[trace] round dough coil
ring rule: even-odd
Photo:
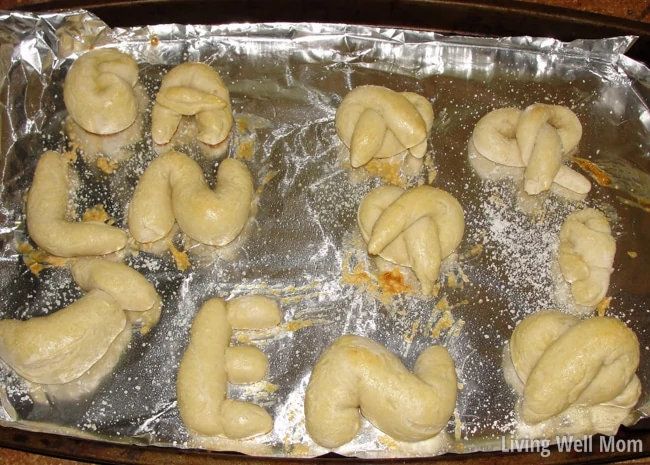
[[[140,178],[129,207],[128,218],[129,229],[136,241],[143,243],[155,242],[167,236],[176,221],[182,231],[195,240],[206,245],[223,246],[234,240],[241,232],[250,216],[254,192],[253,180],[245,164],[238,160],[229,158],[222,161],[218,168],[215,190],[210,189],[204,177],[203,171],[198,163],[180,152],[171,151],[162,155],[153,161]]]
[[[104,135],[117,133],[129,127],[135,121],[138,111],[137,99],[133,89],[138,81],[138,65],[132,57],[115,49],[106,48],[88,51],[79,57],[71,66],[66,76],[64,84],[64,102],[71,117],[85,130],[92,133]]]
[[[560,105],[532,104],[523,111],[515,108],[502,108],[489,113],[479,120],[473,132],[471,142],[473,146],[480,155],[495,163],[507,166],[524,168],[524,190],[529,194],[534,195],[549,189],[554,182],[563,187],[580,194],[585,194],[590,191],[591,185],[588,179],[562,163],[563,158],[575,151],[582,135],[582,127],[576,115],[568,108]]]
[[[438,346],[431,346],[420,354],[411,373],[396,356],[380,344],[367,338],[354,335],[346,335],[339,338],[328,347],[315,365],[307,387],[305,401],[306,428],[313,440],[324,447],[336,448],[352,440],[357,434],[361,425],[361,414],[380,430],[397,440],[412,442],[428,439],[438,434],[446,425],[455,408],[457,391],[456,375],[453,361],[445,348]]]
[[[411,267],[421,284],[423,294],[427,295],[431,293],[440,273],[441,261],[452,253],[461,242],[465,226],[463,209],[455,198],[443,190],[426,185],[409,189],[405,191],[395,186],[383,186],[372,191],[364,197],[358,212],[358,223],[370,254],[377,255],[399,265]]]
[[[604,404],[629,409],[634,406],[640,395],[640,382],[635,373],[639,364],[640,352],[637,336],[619,320],[611,317],[596,317],[584,320],[552,310],[545,310],[532,315],[521,321],[513,333],[510,343],[510,355],[516,372],[524,387],[521,414],[524,421],[531,424],[539,423],[557,415],[574,405],[592,406]]]
[[[217,71],[204,63],[183,63],[169,71],[163,79],[152,110],[152,135],[154,142],[161,145],[169,143],[177,130],[183,116],[194,116],[198,131],[198,139],[202,142],[209,145],[216,145],[226,141],[230,134],[233,122],[232,110],[230,102],[229,92]]]
[[[41,155],[36,167],[33,181],[27,196],[26,207],[26,217],[27,227],[30,237],[39,247],[53,255],[63,257],[91,256],[108,254],[123,249],[127,243],[127,233],[121,229],[98,222],[69,222],[67,216],[68,204],[70,196],[70,186],[69,165],[65,158],[56,152],[49,151]]]
[[[426,138],[433,124],[433,109],[427,99],[415,93],[409,92],[396,92],[385,87],[368,85],[357,87],[348,93],[338,107],[335,119],[336,130],[340,138],[350,150],[350,160],[353,167],[363,166],[374,158],[388,158],[408,150],[415,158],[422,158],[426,152],[427,143]]]

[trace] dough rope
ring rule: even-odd
[[[357,434],[361,425],[361,414],[380,430],[395,439],[410,442],[422,441],[438,434],[446,425],[455,408],[457,391],[456,373],[454,363],[446,349],[440,346],[429,347],[418,356],[412,373],[403,365],[399,358],[380,344],[367,338],[354,335],[344,335],[333,342],[324,352],[314,367],[306,390],[305,403],[306,428],[312,439],[323,447],[336,448],[352,440]]]
[[[441,262],[457,248],[463,237],[465,224],[463,209],[453,196],[440,189],[425,185],[406,190],[393,186],[383,186],[372,191],[363,198],[358,211],[358,223],[363,237],[367,244],[368,252],[373,255],[378,255],[396,264],[412,268],[422,287],[423,294],[429,295],[439,277]]]
[[[165,144],[169,143],[177,130],[183,116],[194,116],[198,132],[198,139],[202,142],[209,145],[216,145],[227,141],[231,132],[233,121],[229,92],[217,71],[204,63],[183,63],[170,70],[163,79],[152,110],[152,137],[156,144]]]
[[[115,49],[106,48],[88,51],[79,57],[71,66],[66,76],[64,84],[64,102],[70,115],[78,125],[88,132],[104,135],[117,133],[129,127],[135,120],[138,113],[138,107],[134,87],[138,81],[138,66],[136,61],[130,56]]]
[[[253,180],[245,164],[235,159],[224,159],[218,167],[215,190],[210,189],[204,177],[203,171],[199,164],[180,152],[170,151],[155,159],[144,172],[137,185],[128,212],[128,223],[131,234],[139,243],[148,243],[157,241],[166,237],[176,221],[181,230],[194,240],[207,245],[223,246],[234,240],[241,232],[250,216],[254,192]]]
[[[364,165],[374,158],[388,158],[409,150],[410,155],[421,159],[426,153],[428,134],[433,124],[434,113],[431,105],[427,99],[415,93],[409,92],[396,92],[385,87],[368,85],[357,87],[348,93],[338,107],[335,119],[336,130],[340,138],[350,150],[351,165],[356,168]]]
[[[640,350],[637,336],[619,320],[611,317],[595,317],[584,320],[552,310],[545,310],[529,316],[519,323],[510,339],[510,356],[519,379],[525,384],[521,409],[521,416],[526,423],[535,424],[549,419],[576,405],[588,406],[608,405],[630,410],[636,403],[641,393],[641,384],[635,373],[639,364]]]
[[[263,408],[254,404],[227,399],[227,383],[246,383],[257,382],[265,376],[268,366],[267,358],[259,349],[252,347],[229,347],[233,328],[237,329],[240,324],[245,328],[261,329],[278,325],[282,318],[279,308],[273,300],[260,296],[255,298],[238,298],[227,302],[217,298],[206,301],[195,316],[190,332],[190,340],[180,364],[177,379],[177,390],[178,406],[183,422],[188,429],[204,436],[223,436],[233,439],[242,439],[268,433],[273,427],[273,420]]]
[[[572,213],[567,217],[560,230],[560,243],[558,253],[558,260],[562,274],[565,280],[571,284],[571,290],[574,298],[579,305],[590,306],[598,304],[606,295],[609,285],[616,249],[616,242],[612,235],[608,221],[603,214],[592,208],[588,208]]]
[[[562,163],[563,159],[575,151],[582,135],[582,127],[579,120],[571,110],[564,106],[541,104],[531,105],[522,111],[515,108],[504,108],[495,110],[482,117],[476,125],[469,144],[480,155],[495,163],[507,166],[524,168],[524,190],[531,196],[550,189],[553,182],[576,193],[585,194],[590,191],[591,185],[588,179]]]
[[[55,256],[64,257],[92,256],[109,254],[123,249],[127,243],[127,233],[121,229],[98,222],[74,222],[68,221],[67,213],[71,187],[69,171],[70,167],[65,158],[56,152],[49,151],[41,155],[36,167],[33,181],[27,196],[26,205],[26,219],[28,232],[32,240],[42,249]]]

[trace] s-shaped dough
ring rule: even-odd
[[[358,212],[358,222],[362,235],[368,246],[368,252],[402,266],[411,267],[421,284],[423,294],[430,294],[439,276],[441,261],[452,253],[461,242],[465,226],[463,209],[456,199],[448,193],[440,189],[425,185],[406,190],[393,186],[382,186],[368,193],[361,203]]]
[[[129,127],[136,119],[138,108],[134,88],[138,80],[138,65],[132,57],[115,49],[104,48],[89,51],[80,56],[71,66],[66,76],[63,89],[65,105],[71,117],[85,130],[92,133],[104,135],[117,133]]]
[[[641,392],[641,384],[635,373],[639,364],[640,352],[638,338],[622,321],[611,317],[595,317],[582,321],[575,317],[551,310],[534,313],[521,321],[513,333],[510,342],[510,355],[517,375],[524,384],[523,399],[521,414],[524,421],[530,424],[539,423],[560,414],[573,405],[591,406],[607,405],[629,410],[636,404]]]
[[[411,92],[396,92],[385,87],[368,85],[357,87],[348,93],[338,107],[335,119],[336,130],[340,138],[350,150],[351,165],[356,168],[364,165],[374,158],[388,158],[408,150],[413,157],[422,158],[426,152],[427,143],[426,138],[433,124],[434,116],[432,106],[426,98]]]
[[[68,257],[103,255],[123,249],[127,243],[127,233],[121,229],[98,222],[71,222],[66,219],[70,195],[69,164],[58,152],[49,151],[41,155],[36,167],[33,181],[27,196],[26,207],[26,219],[29,235],[38,246],[55,256]]]
[[[243,229],[250,216],[254,192],[253,180],[245,164],[238,160],[229,158],[222,160],[218,169],[215,190],[210,189],[199,164],[180,152],[170,151],[160,156],[152,162],[141,177],[135,190],[128,212],[128,223],[130,231],[136,241],[143,243],[155,242],[165,237],[177,221],[181,230],[194,240],[207,245],[223,246],[234,240]]]
[[[254,347],[229,347],[233,326],[261,329],[280,322],[279,308],[273,301],[264,297],[240,297],[227,302],[221,299],[210,299],[203,304],[192,324],[189,343],[180,364],[177,379],[177,391],[178,405],[182,420],[187,428],[203,436],[223,436],[233,439],[242,439],[268,433],[273,427],[273,420],[264,409],[254,404],[227,399],[227,382],[246,383],[259,381],[266,374],[267,366],[266,356]],[[231,315],[236,321],[230,320]]]
[[[616,250],[616,242],[612,235],[608,221],[603,214],[592,208],[586,208],[575,212],[567,217],[560,230],[560,242],[558,254],[558,261],[565,280],[571,284],[572,293],[577,303],[584,306],[592,306],[598,304],[606,295],[608,288]]]
[[[357,434],[361,425],[360,413],[376,427],[394,439],[411,442],[426,440],[438,434],[446,425],[456,406],[457,384],[454,362],[445,348],[440,346],[429,347],[418,356],[412,373],[403,365],[399,358],[380,344],[367,338],[354,335],[344,335],[332,343],[321,356],[314,368],[307,387],[305,401],[306,428],[313,440],[323,447],[336,448],[352,440]]]
[[[194,116],[198,131],[198,139],[202,142],[212,146],[226,142],[231,132],[233,121],[232,110],[230,102],[229,92],[217,71],[204,63],[183,63],[170,70],[163,79],[152,110],[152,136],[155,144],[167,144],[171,140],[179,125],[183,116]]]

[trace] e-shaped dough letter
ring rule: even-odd
[[[103,255],[123,249],[127,243],[127,233],[121,229],[98,222],[72,222],[67,220],[67,212],[70,195],[69,163],[57,152],[48,151],[41,155],[36,167],[33,181],[27,196],[26,207],[26,219],[28,232],[33,241],[44,250],[53,255],[63,257]]]
[[[176,221],[181,230],[193,239],[201,243],[216,246],[224,246],[236,238],[244,227],[250,216],[254,192],[253,180],[245,164],[238,160],[229,158],[223,160],[218,167],[215,190],[210,189],[199,164],[180,152],[170,151],[155,159],[148,167],[138,182],[128,211],[128,223],[131,234],[140,243],[154,242],[166,237]]]
[[[313,440],[323,447],[336,448],[352,440],[361,428],[361,414],[376,427],[396,440],[414,442],[428,439],[438,434],[446,425],[456,406],[457,384],[454,363],[446,349],[440,346],[429,347],[419,355],[412,374],[402,363],[399,358],[380,344],[367,338],[354,335],[346,335],[337,339],[325,350],[314,367],[306,390],[305,405],[306,428]]]

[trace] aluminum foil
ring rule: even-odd
[[[312,368],[324,348],[341,334],[354,333],[375,339],[393,351],[411,368],[417,355],[430,344],[446,345],[456,363],[459,385],[456,413],[443,433],[432,440],[412,445],[395,442],[365,422],[359,437],[335,452],[359,457],[418,456],[499,450],[504,436],[516,433],[515,392],[503,381],[502,352],[516,324],[525,316],[544,307],[571,311],[552,271],[559,227],[568,213],[588,205],[606,211],[617,239],[617,254],[609,294],[613,298],[606,312],[622,319],[639,335],[642,351],[639,374],[645,387],[636,414],[643,418],[650,385],[649,282],[650,226],[650,114],[648,110],[650,75],[647,68],[623,55],[634,40],[633,36],[563,43],[550,38],[517,37],[495,38],[445,36],[423,31],[335,24],[234,24],[214,26],[159,25],[113,30],[87,11],[43,15],[8,13],[0,16],[0,51],[2,120],[0,198],[0,318],[23,318],[50,313],[74,301],[80,294],[66,266],[47,265],[37,275],[28,268],[23,202],[38,158],[44,150],[76,151],[79,186],[75,205],[78,213],[101,202],[119,226],[125,226],[125,212],[139,175],[157,154],[149,135],[150,106],[164,73],[182,61],[203,61],[218,70],[230,90],[236,123],[227,156],[245,159],[258,187],[257,214],[240,242],[224,250],[189,248],[190,268],[181,272],[169,253],[138,252],[124,259],[150,279],[165,299],[161,322],[147,334],[135,334],[113,375],[96,392],[80,400],[39,401],[7,366],[2,366],[2,422],[14,427],[147,445],[238,451],[260,456],[310,457],[329,452],[313,443],[304,427],[303,396]],[[229,397],[262,404],[276,420],[273,432],[245,442],[193,437],[181,424],[176,402],[175,377],[194,314],[208,297],[228,298],[253,292],[278,299],[285,315],[281,327],[260,333],[237,331],[233,342],[257,345],[269,356],[270,370],[265,381],[244,387],[229,386]],[[524,196],[515,180],[484,180],[468,160],[466,145],[477,120],[491,110],[506,106],[523,107],[536,102],[564,104],[576,111],[585,131],[576,156],[591,161],[608,173],[609,185],[592,177],[593,190],[586,199],[571,199],[554,192],[533,199]],[[409,271],[381,274],[392,269],[367,257],[356,223],[357,206],[368,191],[387,182],[407,187],[428,182],[453,194],[465,208],[466,234],[456,253],[445,261],[436,295],[424,298]],[[63,79],[72,61],[87,48],[115,46],[139,61],[144,107],[141,133],[121,153],[117,169],[110,176],[97,169],[90,142],[73,143],[62,98]],[[367,83],[423,94],[433,105],[435,117],[425,164],[420,174],[405,176],[394,166],[352,169],[334,127],[335,110],[348,90]],[[210,180],[218,163],[190,139],[182,149],[201,163]]]

